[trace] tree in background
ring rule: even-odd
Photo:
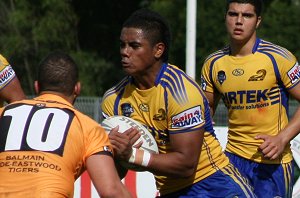
[[[300,0],[291,0],[283,1],[279,0],[275,0],[265,9],[265,13],[263,15],[262,25],[258,32],[258,35],[267,40],[271,41],[280,45],[286,48],[295,54],[300,62],[300,39],[299,35],[300,29]]]
[[[102,96],[104,92],[123,77],[120,61],[119,48],[119,37],[122,24],[127,17],[135,10],[144,7],[148,7],[160,13],[167,18],[173,34],[173,38],[170,53],[170,61],[185,70],[186,24],[186,0],[130,0],[91,0],[87,1],[75,0],[25,0],[19,1],[13,0],[0,1],[0,29],[1,33],[0,42],[0,51],[14,67],[21,82],[26,94],[33,95],[33,82],[35,78],[35,69],[40,59],[51,51],[59,49],[71,54],[80,66],[80,77],[83,83],[82,95],[91,96]],[[263,22],[258,35],[272,42],[278,43],[290,50],[300,59],[300,41],[298,34],[300,27],[299,0],[289,0],[285,1],[275,0],[264,0],[266,7]],[[196,54],[197,74],[196,78],[199,82],[201,65],[208,54],[226,45],[227,41],[227,35],[224,23],[224,11],[225,1],[198,0],[197,7],[197,37]]]
[[[1,47],[1,53],[5,55],[16,71],[24,89],[27,94],[33,94],[33,82],[35,78],[35,67],[43,56],[53,49],[62,49],[68,51],[76,46],[76,21],[76,17],[70,8],[66,5],[65,1],[54,0],[32,1],[17,1],[11,0],[9,1],[1,1],[0,4],[1,21],[0,25],[1,35],[0,39]]]

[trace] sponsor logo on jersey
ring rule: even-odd
[[[140,110],[145,112],[149,112],[149,105],[147,104],[143,104],[143,103],[139,105],[139,108]]]
[[[266,71],[265,69],[260,69],[262,70],[258,70],[255,75],[251,76],[248,80],[249,81],[263,81],[265,77],[267,72]]]
[[[176,115],[171,118],[171,128],[180,128],[191,127],[196,126],[204,122],[201,115],[201,106],[197,106],[182,112]]]
[[[298,80],[300,77],[300,67],[297,61],[296,63],[288,72],[288,74],[287,74],[290,79],[292,84],[293,84],[298,81]]]
[[[8,83],[15,75],[15,73],[11,66],[8,66],[4,68],[0,73],[0,85],[1,87]]]
[[[227,92],[223,94],[222,93],[222,98],[227,108],[233,110],[240,110],[255,109],[259,109],[267,107],[271,105],[274,105],[279,103],[279,96],[277,92],[273,92],[268,89],[264,89],[266,90],[242,90],[235,92]]]
[[[227,104],[236,104],[255,103],[268,100],[268,96],[267,95],[269,90],[267,89],[263,90],[242,90],[235,92],[236,91],[229,92],[225,92],[223,95],[224,102],[225,100]]]
[[[221,70],[222,71],[218,71],[217,78],[218,82],[222,85],[225,80],[226,80],[226,76],[225,71]]]
[[[164,109],[160,108],[158,111],[158,113],[153,116],[153,120],[162,121],[162,120],[166,120],[166,111]]]
[[[238,69],[234,69],[232,72],[233,75],[236,76],[242,76],[244,74],[244,70],[240,68],[236,68]]]
[[[121,103],[121,108],[122,114],[123,116],[130,117],[131,115],[134,111],[130,103],[123,103],[122,105]]]

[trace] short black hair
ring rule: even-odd
[[[263,1],[261,0],[225,0],[227,1],[226,8],[226,12],[228,11],[229,5],[230,3],[234,3],[249,4],[253,5],[255,9],[255,12],[257,16],[261,16],[263,8]]]
[[[65,95],[69,96],[74,92],[74,87],[78,81],[78,69],[77,65],[73,59],[67,54],[61,51],[54,51],[46,56],[40,63],[38,69],[38,75],[37,79],[39,83],[39,91],[53,91],[61,93]]]
[[[123,24],[122,28],[138,28],[142,30],[147,38],[153,46],[158,43],[160,42],[164,43],[165,47],[165,50],[162,56],[163,61],[166,62],[168,61],[168,55],[170,47],[171,38],[171,34],[169,26],[166,20],[158,13],[145,8],[143,8],[134,12]]]

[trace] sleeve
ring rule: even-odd
[[[168,126],[170,134],[198,130],[202,128],[205,124],[205,108],[207,108],[204,103],[205,98],[203,94],[199,85],[191,80],[187,83],[185,83],[184,89],[180,90],[185,97],[185,99],[179,100],[170,93],[169,93],[167,98],[169,106],[168,111],[168,120],[169,126]]]
[[[0,54],[0,90],[2,89],[13,80],[16,75],[15,72],[11,66],[5,58]]]
[[[281,75],[281,79],[285,87],[289,89],[295,86],[295,85],[299,83],[300,79],[300,67],[298,62],[295,56],[288,52],[289,54],[288,58],[284,58],[281,56],[276,59]]]
[[[102,127],[97,123],[91,123],[85,122],[88,124],[93,126],[90,130],[86,137],[86,149],[85,158],[95,154],[99,154],[103,153],[104,154],[113,155],[113,149],[108,137],[108,135]]]
[[[211,72],[212,67],[209,65],[211,65],[209,60],[206,60],[202,68],[201,75],[201,87],[203,91],[206,91],[212,93],[214,92],[213,83],[211,77],[212,70]]]

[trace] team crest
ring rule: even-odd
[[[130,103],[125,103],[121,104],[121,111],[123,116],[130,117],[131,115],[134,111]]]
[[[223,83],[226,79],[226,75],[224,71],[222,70],[218,72],[217,78],[218,82],[222,85]]]

